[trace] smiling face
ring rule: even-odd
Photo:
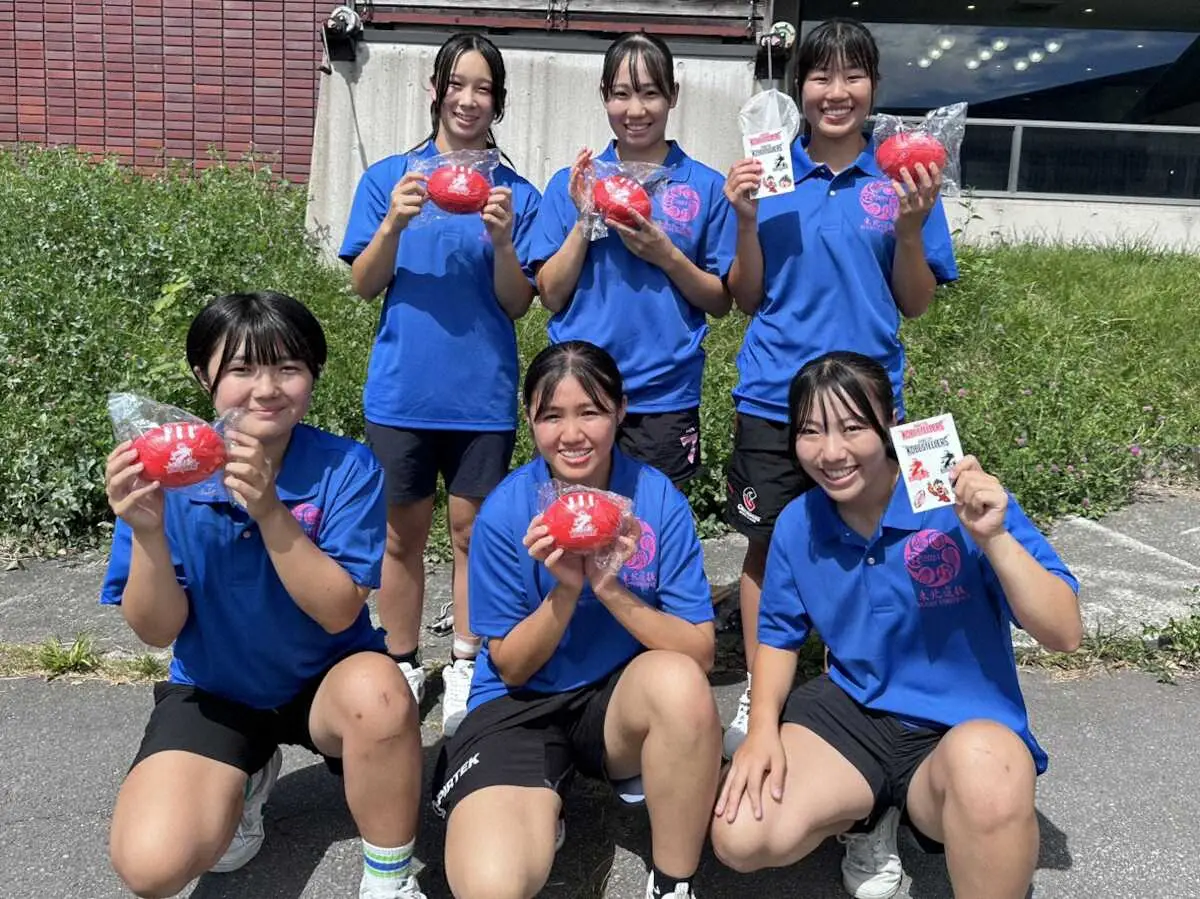
[[[255,363],[246,359],[243,346],[237,349],[222,371],[220,367],[225,345],[223,340],[216,348],[209,361],[203,381],[207,386],[216,385],[211,398],[217,413],[222,416],[234,410],[245,412],[236,423],[236,429],[269,445],[286,442],[295,426],[304,418],[310,405],[314,381],[313,374],[304,362],[289,358],[283,353],[270,364]]]
[[[476,50],[465,50],[455,60],[440,107],[440,130],[456,145],[464,147],[484,147],[487,133],[495,118],[493,74],[484,56]]]
[[[618,142],[618,149],[625,152],[623,158],[645,153],[660,148],[664,144],[670,109],[674,107],[676,98],[671,92],[671,85],[656,83],[646,61],[645,54],[629,53],[621,61],[605,98],[605,107],[610,126]]]
[[[866,415],[836,391],[825,390],[815,397],[806,419],[798,422],[794,445],[797,458],[805,473],[839,505],[854,507],[877,504],[880,498],[890,496],[894,480],[894,462],[889,455],[883,436],[874,428]],[[877,421],[886,422],[891,418],[881,407],[875,410]]]
[[[874,87],[867,69],[838,63],[812,69],[803,80],[801,87],[801,106],[803,114],[814,134],[826,140],[837,141],[852,137],[856,139],[863,131],[866,119],[872,108]]]
[[[592,398],[573,374],[568,374],[558,382],[551,395],[541,395],[530,413],[534,443],[556,478],[572,483],[601,488],[607,487],[617,429],[624,414],[624,405],[616,408],[603,405]]]

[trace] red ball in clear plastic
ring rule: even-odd
[[[479,172],[467,166],[453,165],[439,167],[428,177],[427,190],[429,197],[438,207],[447,212],[455,214],[464,214],[481,212],[485,208],[492,188],[486,177]]]
[[[939,170],[944,170],[947,156],[945,148],[936,138],[924,133],[901,132],[890,137],[877,148],[876,158],[881,168],[888,177],[894,180],[902,181],[901,168],[907,168],[914,180],[919,177],[915,166],[922,163],[929,172],[931,165],[936,165]]]
[[[133,440],[132,444],[143,467],[141,477],[148,481],[158,481],[163,487],[174,488],[190,486],[204,481],[226,463],[225,443],[213,427],[201,423],[183,422],[165,424],[146,432]]]
[[[560,495],[543,513],[543,522],[548,529],[557,546],[572,552],[587,552],[596,550],[612,544],[620,534],[624,508],[621,504],[605,493],[594,491],[576,491]]]
[[[645,219],[649,219],[651,215],[651,200],[644,188],[634,179],[620,175],[613,175],[598,181],[594,186],[593,197],[596,208],[605,218],[634,228],[638,224],[629,210],[634,210]]]

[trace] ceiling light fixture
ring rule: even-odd
[[[1045,43],[1045,47],[1048,52],[1053,54],[1059,52],[1062,48],[1062,42],[1057,40],[1049,40]]]

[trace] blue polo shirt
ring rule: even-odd
[[[889,371],[897,409],[903,414],[904,349],[898,337],[901,317],[891,286],[895,247],[894,224],[900,201],[875,159],[871,142],[853,164],[835,176],[826,165],[816,165],[806,153],[806,138],[791,144],[796,187],[792,193],[764,198],[758,205],[758,232],[764,260],[764,298],[750,321],[737,360],[739,381],[733,392],[737,411],[781,422],[788,420],[787,393],[791,379],[805,363],[833,350],[857,351],[880,362]],[[939,284],[954,280],[958,275],[946,213],[939,199],[923,226],[925,256]],[[736,244],[736,222],[725,230],[731,253]]]
[[[535,612],[557,583],[544,565],[531,558],[521,541],[538,509],[538,489],[551,478],[545,461],[539,458],[510,474],[485,501],[474,525],[469,563],[470,629],[485,639],[477,662],[468,705],[469,710],[510,691],[491,659],[487,638],[504,638],[522,621]],[[614,450],[609,490],[632,499],[634,515],[640,520],[642,531],[638,550],[618,574],[625,587],[648,605],[696,624],[713,620],[711,591],[703,568],[701,548],[686,499],[661,472]],[[586,585],[558,649],[522,689],[549,694],[560,693],[600,681],[645,648],[619,623]]]
[[[1000,722],[1020,736],[1029,747],[1039,773],[1046,769],[1047,756],[1031,734],[1014,658],[1010,625],[1016,623],[994,569],[949,506],[914,514],[900,480],[874,537],[867,541],[846,525],[823,490],[812,489],[791,502],[780,515],[771,543],[762,594],[758,635],[762,644],[796,651],[815,627],[830,650],[830,678],[860,705],[900,717],[909,723],[951,727],[976,717]],[[1010,496],[1005,527],[1041,565],[1077,591],[1079,584],[1041,533]]]
[[[613,228],[606,237],[591,243],[571,301],[549,322],[548,333],[552,344],[580,338],[599,345],[613,356],[622,374],[631,413],[657,413],[688,409],[700,405],[704,354],[703,341],[708,331],[705,314],[687,301],[662,269],[631,254]],[[663,165],[671,169],[669,183],[654,194],[651,217],[673,242],[700,269],[720,277],[732,263],[733,245],[725,246],[724,235],[732,211],[723,194],[724,177],[690,157],[673,141]],[[548,184],[531,240],[530,263],[535,266],[553,256],[562,246],[579,217],[568,191],[570,168],[557,172]],[[613,142],[597,159],[614,163],[619,162]]]
[[[518,358],[514,325],[494,293],[494,249],[480,215],[456,215],[409,227],[400,236],[393,280],[387,289],[370,358],[363,399],[365,416],[370,421],[391,427],[479,431],[515,429],[516,421]],[[393,189],[414,161],[439,155],[432,140],[408,154],[388,157],[369,167],[358,184],[339,258],[351,264],[367,247],[387,214]],[[493,183],[512,188],[513,240],[519,260],[527,260],[530,234],[540,198],[536,189],[504,164],[494,170]]]
[[[297,606],[276,574],[257,525],[243,509],[199,490],[165,491],[165,529],[177,579],[188,597],[189,615],[175,642],[168,680],[191,686],[258,709],[281,707],[339,658],[359,650],[384,650],[384,633],[373,626],[365,604],[353,626],[332,636]],[[276,481],[276,492],[313,542],[348,572],[356,585],[378,587],[386,532],[386,508],[382,471],[369,450],[354,441],[301,424],[295,428]],[[119,605],[125,588],[131,559],[132,530],[118,519],[100,602]]]

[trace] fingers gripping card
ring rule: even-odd
[[[912,509],[918,512],[954,504],[954,495],[951,483],[950,472],[963,455],[960,441],[952,416],[946,414],[914,422],[909,422],[890,428],[891,436]]]

